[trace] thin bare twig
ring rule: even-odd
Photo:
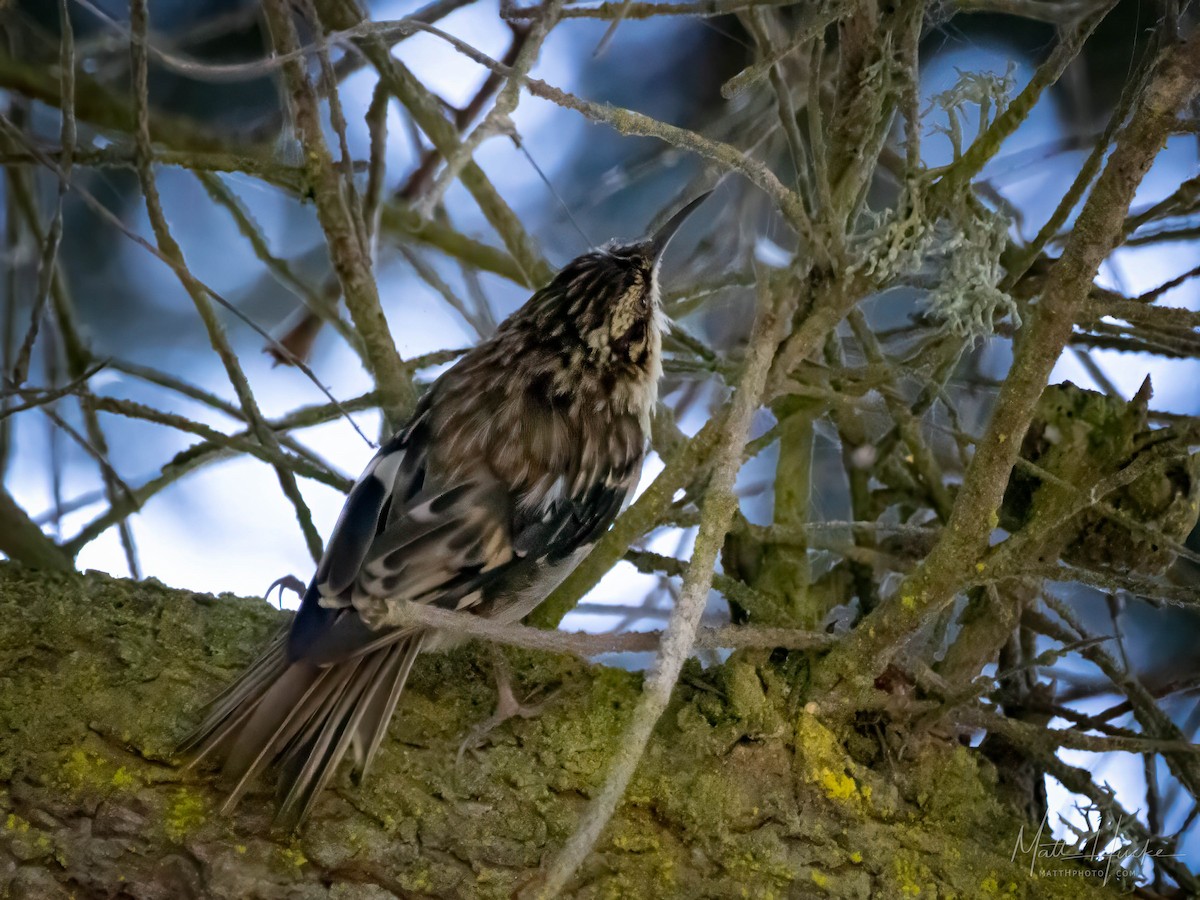
[[[27,333],[19,349],[11,378],[19,386],[26,380],[33,349],[49,297],[63,231],[63,202],[70,180],[76,141],[76,127],[74,106],[75,88],[75,67],[74,40],[67,0],[59,0],[59,13],[61,32],[59,65],[61,82],[60,95],[62,99],[61,108],[59,178],[53,218],[44,239],[39,268],[38,283]]]
[[[451,633],[527,649],[563,653],[586,657],[606,653],[659,651],[665,633],[661,631],[645,631],[618,633],[600,633],[551,631],[518,624],[502,624],[472,614],[443,609],[430,605],[401,601],[388,604],[388,612],[380,621],[390,627],[430,627]],[[832,645],[836,639],[825,633],[783,628],[759,628],[739,626],[698,628],[693,646],[699,648],[740,648],[744,647],[804,649],[821,648]]]

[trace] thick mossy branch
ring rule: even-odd
[[[495,698],[478,647],[421,657],[372,777],[360,790],[345,779],[320,801],[311,824],[296,838],[270,832],[271,796],[265,788],[251,794],[231,819],[216,814],[222,793],[210,774],[183,772],[169,763],[170,747],[192,722],[197,705],[236,673],[286,617],[262,601],[201,595],[98,575],[54,576],[4,564],[0,574],[0,897],[506,897],[534,877],[542,860],[571,834],[588,797],[599,788],[640,687],[640,675],[542,654],[513,653],[523,692],[553,691],[542,717],[502,726],[486,749],[455,767],[455,751],[466,729],[486,716]],[[802,710],[803,668],[745,651],[707,672],[691,664],[618,812],[568,892],[574,897],[906,896],[1046,897],[1104,896],[1091,878],[1030,879],[1028,858],[1010,861],[1020,823],[996,798],[994,774],[973,752],[952,742],[913,735],[902,758],[889,761],[873,739],[852,732],[840,737]]]

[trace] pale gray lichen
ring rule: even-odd
[[[997,321],[1008,315],[1017,327],[1020,322],[1014,299],[998,288],[1004,273],[1000,260],[1008,241],[1009,219],[1003,212],[984,206],[973,192],[961,191],[945,205],[945,213],[936,224],[931,242],[933,255],[938,262],[938,285],[926,298],[930,311],[951,333],[968,338],[985,337],[993,333]],[[1004,73],[959,71],[955,84],[932,98],[931,107],[938,106],[946,112],[948,125],[935,127],[950,138],[956,160],[963,154],[963,127],[968,121],[968,107],[976,107],[978,112],[978,133],[981,137],[991,122],[994,112],[1006,106],[1015,85],[1015,66],[1010,63]]]
[[[1007,316],[1019,327],[1020,319],[1015,302],[1011,296],[997,287],[1004,275],[1000,256],[1007,245],[1009,222],[1004,214],[964,197],[962,202],[952,205],[949,216],[937,223],[933,245],[941,264],[936,288],[926,297],[929,309],[951,333],[968,338],[985,337],[992,334],[998,321]]]
[[[1021,323],[1014,299],[997,287],[1005,274],[1000,259],[1008,241],[1009,221],[1005,213],[989,208],[965,192],[944,207],[939,218],[934,222],[924,204],[924,179],[913,179],[905,186],[894,209],[869,214],[871,225],[860,243],[857,268],[880,286],[893,286],[896,281],[920,274],[937,282],[925,299],[930,313],[949,332],[968,339],[993,335],[997,322],[1008,316],[1016,327]]]
[[[1010,62],[1004,74],[958,70],[958,79],[950,88],[933,96],[927,114],[937,105],[947,113],[947,125],[934,125],[933,132],[945,134],[951,141],[954,159],[961,157],[963,149],[963,126],[967,121],[967,107],[972,106],[978,107],[978,132],[981,136],[990,123],[993,111],[1005,107],[1015,85],[1015,66]]]
[[[855,267],[880,285],[887,285],[897,279],[917,273],[923,266],[934,235],[922,201],[923,197],[918,181],[905,187],[895,207],[878,213],[869,210],[866,214],[871,224],[860,246],[859,264]]]
[[[974,192],[964,189],[950,193],[943,189],[934,208],[926,202],[933,173],[910,173],[893,208],[866,215],[867,227],[857,244],[858,258],[856,268],[882,287],[894,286],[896,281],[918,275],[937,283],[925,299],[931,317],[946,331],[969,340],[991,336],[1000,320],[1007,317],[1019,328],[1020,320],[1014,299],[998,287],[1005,276],[1000,257],[1008,245],[1010,220],[1003,210],[992,209],[981,202]],[[1003,108],[1016,82],[1012,65],[1003,75],[985,72],[961,72],[954,86],[934,96],[931,104],[946,111],[949,124],[936,128],[950,137],[956,160],[962,155],[964,125],[969,121],[967,107],[977,107],[979,134],[987,128],[996,109]]]

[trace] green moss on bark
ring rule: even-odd
[[[311,824],[297,837],[272,833],[270,787],[251,792],[231,818],[217,812],[222,796],[211,774],[180,771],[168,760],[171,746],[193,721],[196,707],[246,663],[286,617],[261,600],[205,596],[98,575],[50,576],[2,564],[0,587],[0,896],[255,897],[509,897],[571,833],[587,799],[597,789],[640,689],[640,675],[543,654],[512,652],[522,691],[549,694],[543,716],[506,724],[493,733],[489,746],[454,764],[464,731],[488,715],[494,702],[486,653],[476,646],[421,657],[370,780],[360,789],[344,778],[321,799]],[[996,798],[991,770],[968,749],[930,738],[915,740],[902,760],[875,764],[817,718],[804,711],[803,669],[763,653],[741,653],[707,671],[691,663],[621,808],[571,888],[575,897],[1084,897],[1082,879],[1034,880],[1010,859],[1019,821]]]

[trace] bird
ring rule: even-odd
[[[355,780],[360,784],[373,763],[417,654],[454,644],[454,636],[428,628],[387,625],[387,612],[397,603],[429,604],[512,624],[527,615],[570,573],[627,503],[640,477],[662,370],[662,337],[668,327],[659,288],[660,261],[673,235],[708,194],[687,203],[649,236],[629,243],[610,242],[572,260],[485,339],[432,382],[403,426],[382,445],[352,488],[294,618],[240,677],[209,703],[201,721],[176,749],[189,766],[218,762],[231,788],[222,810],[229,814],[259,777],[270,771],[276,780],[276,824],[292,831],[301,825],[347,753],[353,750]]]

